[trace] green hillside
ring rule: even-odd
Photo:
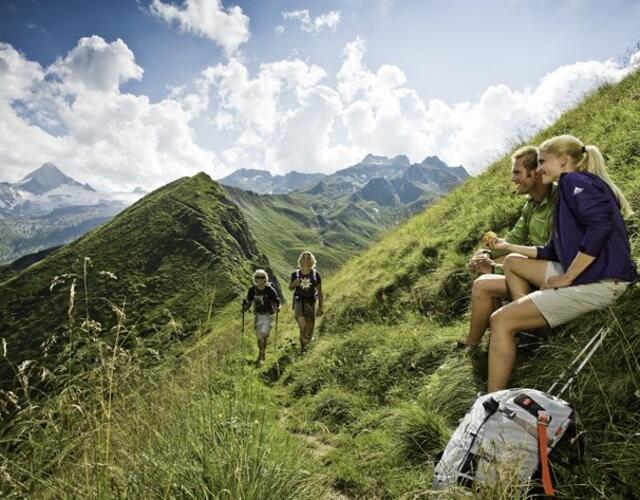
[[[468,322],[467,311],[473,277],[464,266],[486,230],[504,232],[514,222],[524,201],[514,195],[509,182],[510,159],[506,155],[480,176],[469,181],[352,260],[325,284],[327,306],[321,329],[322,335],[309,357],[289,367],[281,381],[288,409],[289,430],[310,434],[333,449],[323,460],[337,490],[353,497],[412,497],[429,489],[434,458],[480,390],[486,390],[486,339],[483,353],[473,359],[452,349],[455,340],[466,335]],[[580,465],[569,465],[561,452],[555,460],[561,498],[636,498],[640,493],[635,476],[640,468],[640,339],[640,290],[635,286],[609,311],[592,314],[554,331],[548,341],[531,352],[520,352],[511,386],[546,389],[599,326],[610,325],[613,333],[569,394],[580,417],[579,428],[588,444]],[[601,148],[613,178],[624,191],[637,213],[640,209],[640,73],[634,73],[618,85],[602,88],[530,142],[536,144],[554,135],[569,133]],[[634,256],[640,256],[640,233],[636,215],[630,225]],[[482,496],[512,498],[515,492],[485,492]]]
[[[363,201],[356,203],[350,202],[347,198],[322,201],[306,194],[276,195],[262,195],[232,187],[224,186],[228,195],[240,208],[248,223],[250,230],[260,250],[267,255],[279,279],[288,282],[291,271],[295,268],[299,254],[304,250],[311,250],[317,258],[322,272],[330,274],[334,272],[352,256],[365,249],[378,239],[384,230],[389,228],[397,221],[406,217],[406,210],[398,207],[387,208]]]
[[[58,394],[40,394],[29,385],[29,364],[20,365],[18,394],[0,393],[0,411],[13,417],[0,432],[0,493],[6,496],[37,498],[231,498],[256,499],[385,498],[430,498],[433,461],[480,390],[486,389],[486,342],[478,356],[455,352],[452,342],[466,333],[471,276],[465,266],[485,230],[505,231],[515,221],[524,200],[514,195],[509,182],[509,154],[480,176],[473,178],[351,260],[325,281],[326,313],[308,355],[298,356],[295,344],[297,331],[288,307],[280,313],[279,334],[273,333],[264,368],[249,366],[255,352],[250,315],[242,318],[234,301],[253,265],[268,265],[266,253],[278,275],[287,272],[305,233],[296,231],[314,224],[311,210],[299,210],[284,198],[226,194],[203,174],[178,181],[150,195],[109,223],[0,285],[0,317],[3,332],[11,332],[6,359],[37,354],[43,332],[69,331],[93,345],[94,356]],[[581,456],[567,443],[552,457],[560,498],[638,498],[640,493],[636,478],[640,465],[640,292],[636,285],[611,310],[592,314],[553,332],[547,341],[519,355],[512,385],[546,389],[589,337],[605,323],[613,332],[567,395],[579,414],[578,429],[586,445]],[[615,85],[602,88],[530,142],[534,144],[559,133],[571,133],[602,149],[612,176],[640,213],[640,72]],[[109,339],[94,338],[77,326],[85,314],[82,280],[78,279],[76,327],[67,324],[68,283],[52,295],[46,290],[52,275],[74,268],[79,273],[86,255],[92,258],[88,316],[106,322],[102,296],[119,304],[127,297],[127,318],[120,316]],[[158,361],[150,368],[135,345],[128,346],[119,333],[134,331],[153,337],[162,323],[172,332],[191,333],[194,342],[154,345]],[[341,243],[353,220],[367,221],[355,204],[324,228],[323,239]],[[472,498],[520,498],[517,487],[506,479],[493,490],[473,492]],[[635,217],[630,224],[634,256],[640,257],[640,228]],[[103,285],[95,273],[104,268],[120,278]],[[468,498],[468,494],[450,494],[445,498]],[[213,296],[214,308],[205,306]]]
[[[165,332],[179,338],[195,331],[198,321],[208,309],[222,307],[244,292],[253,269],[258,266],[269,268],[268,260],[258,249],[237,206],[227,198],[223,190],[205,174],[180,179],[154,192],[117,216],[113,220],[54,253],[0,285],[0,329],[8,347],[8,358],[17,366],[25,360],[44,360],[44,342],[56,337],[62,339],[69,325],[67,317],[71,284],[75,281],[75,320],[79,323],[87,317],[100,321],[107,330],[113,323],[112,303],[124,309],[135,326],[135,337],[148,337]],[[1,378],[5,383],[11,378],[9,366],[3,361],[0,372]],[[57,275],[64,281],[51,290],[50,285]],[[51,346],[54,351],[62,348],[64,341],[58,346]],[[112,272],[116,279],[111,279],[104,271]],[[56,359],[49,359],[48,363],[55,367]]]

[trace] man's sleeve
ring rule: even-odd
[[[520,217],[512,229],[506,233],[504,239],[509,243],[517,245],[529,245],[529,223],[531,212],[531,206],[528,201],[523,208]],[[492,257],[496,258],[505,255],[510,252],[503,250],[492,250],[491,253]]]

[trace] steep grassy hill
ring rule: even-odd
[[[295,268],[298,256],[304,250],[311,250],[318,259],[321,272],[330,274],[334,272],[352,256],[365,249],[380,237],[383,231],[405,217],[408,213],[403,209],[378,209],[376,203],[363,201],[355,203],[344,200],[337,202],[317,200],[305,194],[277,195],[262,195],[232,187],[224,186],[228,195],[240,208],[261,251],[268,255],[277,277],[287,283],[291,272]]]
[[[20,406],[13,426],[0,437],[0,493],[8,496],[41,498],[243,498],[247,499],[386,498],[431,498],[432,464],[479,390],[486,388],[486,347],[477,357],[454,351],[452,342],[466,333],[469,292],[473,279],[464,266],[487,228],[502,232],[514,222],[523,203],[509,184],[509,159],[506,155],[479,177],[472,179],[356,257],[325,282],[326,314],[309,354],[298,356],[293,342],[298,332],[287,308],[281,314],[279,335],[273,334],[267,356],[271,363],[258,371],[247,366],[255,343],[242,329],[235,302],[216,307],[199,340],[152,370],[136,368],[134,352],[122,354],[117,340],[60,395]],[[579,413],[578,429],[586,445],[576,464],[571,462],[578,451],[567,443],[551,458],[559,481],[558,498],[640,498],[637,476],[640,465],[640,335],[639,288],[628,291],[611,310],[592,314],[557,330],[535,349],[521,353],[511,384],[546,389],[592,333],[604,324],[611,326],[611,335],[567,395]],[[199,262],[164,286],[193,292],[180,295],[184,307],[201,314],[203,284],[189,288],[185,276],[205,277],[202,269],[213,259],[215,284],[239,290],[234,265],[249,273],[249,263],[264,264],[254,242],[232,237],[243,224],[238,211],[204,175],[166,186],[130,209],[129,214],[142,213],[147,224],[127,226],[132,216],[113,220],[119,230],[104,251],[144,248],[163,262]],[[530,142],[534,143],[566,131],[603,149],[610,172],[640,212],[640,74],[635,73],[616,86],[604,87]],[[21,284],[23,293],[42,289],[25,284],[72,246],[57,251],[0,287],[2,319],[7,317],[8,286]],[[522,498],[507,480],[493,490],[472,492],[472,498]],[[136,305],[126,305],[130,316],[141,315],[138,324],[147,324],[145,300],[155,297],[140,288]],[[65,321],[67,292],[63,289],[59,303],[36,309],[41,317],[53,314]],[[104,268],[126,277],[129,264],[110,256]],[[640,256],[640,231],[635,218],[630,224],[634,256]],[[291,215],[275,217],[273,231],[295,229]],[[284,260],[283,244],[269,241],[270,232],[257,236]],[[7,393],[0,393],[0,412],[14,404]],[[12,315],[13,324],[39,332],[40,323],[22,324]],[[130,251],[136,268],[157,260],[136,261],[136,252]],[[265,213],[282,208],[269,199]],[[311,220],[310,212],[300,213],[301,224]],[[214,260],[213,243],[224,258]],[[101,313],[92,299],[90,315]],[[126,319],[127,328],[138,328],[134,319]],[[444,498],[469,498],[468,494],[451,494]],[[93,255],[95,270],[104,263]],[[80,250],[72,256],[82,259],[87,253]],[[75,301],[82,312],[82,292]],[[101,229],[88,236],[100,240]],[[59,264],[73,265],[72,257]]]
[[[486,390],[486,338],[483,352],[473,357],[454,351],[454,340],[467,335],[467,314],[472,277],[465,264],[487,229],[503,232],[516,220],[524,199],[515,196],[509,182],[510,157],[505,156],[480,176],[470,180],[350,262],[325,284],[327,304],[320,337],[309,356],[288,366],[279,386],[286,400],[288,428],[293,432],[309,434],[332,451],[322,457],[334,488],[346,495],[365,498],[409,498],[429,494],[433,461],[480,390]],[[553,459],[562,498],[639,498],[637,473],[640,469],[640,314],[640,289],[636,286],[628,291],[611,310],[588,315],[552,332],[550,339],[528,353],[521,351],[511,385],[546,389],[597,329],[608,324],[613,330],[600,352],[595,356],[568,395],[580,416],[579,429],[588,446],[578,465],[569,464],[568,458],[575,450],[560,451]],[[569,133],[601,148],[612,176],[625,193],[636,211],[640,213],[640,73],[636,72],[616,86],[604,87],[529,142],[535,145],[556,134]],[[636,216],[630,223],[633,253],[640,257],[640,232]],[[514,498],[517,493],[503,484],[500,491],[478,493],[479,497]]]
[[[114,323],[111,303],[123,309],[135,326],[135,337],[150,337],[159,333],[177,337],[193,332],[202,318],[238,297],[244,290],[255,267],[269,268],[269,261],[258,249],[241,212],[220,187],[204,173],[190,178],[180,179],[152,193],[99,228],[59,250],[0,285],[0,329],[8,347],[8,358],[16,367],[25,360],[44,360],[46,344],[63,337],[70,324],[68,314],[72,283],[75,293],[75,311],[71,320],[79,322],[86,318],[97,320],[108,330]],[[3,359],[0,371],[0,380],[7,382],[12,375],[8,365]],[[52,291],[49,286],[57,275],[59,283]],[[54,351],[59,350],[65,342],[50,347]],[[55,367],[56,359],[48,359],[47,363]]]

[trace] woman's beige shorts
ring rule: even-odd
[[[598,282],[555,289],[539,290],[528,295],[549,324],[552,328],[568,322],[589,312],[604,308],[614,303],[630,283],[617,280],[603,280]],[[545,281],[553,276],[564,274],[562,266],[557,262],[549,261],[545,274]]]

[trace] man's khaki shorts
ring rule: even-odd
[[[595,310],[603,309],[613,304],[626,289],[630,282],[608,279],[598,282],[555,289],[539,290],[528,295],[547,322],[551,328],[561,325]],[[549,261],[545,274],[545,281],[551,277],[565,274],[561,264],[557,262]]]

